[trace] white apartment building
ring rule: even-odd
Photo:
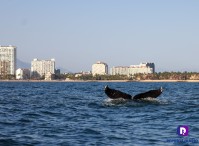
[[[10,46],[0,46],[0,75],[6,75],[8,74],[13,75],[15,74],[16,66],[16,47],[14,46],[8,45]]]
[[[31,77],[36,78],[41,78],[41,77],[46,75],[48,73],[55,74],[55,59],[47,60],[42,60],[34,59],[31,63]]]
[[[111,68],[111,75],[125,75],[129,76],[139,73],[144,73],[146,74],[151,73],[155,73],[155,64],[153,63],[141,63],[138,65],[131,65],[127,67],[123,66],[120,66]]]
[[[30,69],[22,69],[20,68],[16,70],[16,79],[21,80],[31,79],[30,78]]]
[[[106,63],[99,61],[98,62],[92,65],[92,73],[93,77],[95,75],[104,75],[108,74],[108,65]]]
[[[111,75],[127,75],[128,73],[129,67],[125,66],[119,66],[115,67],[112,67],[111,70]]]
[[[155,73],[155,64],[153,63],[141,63],[138,65],[131,65],[129,68],[128,76],[133,75],[138,73],[147,74],[151,73]]]

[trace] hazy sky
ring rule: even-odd
[[[106,62],[110,67],[123,65],[128,66],[134,64],[138,64],[141,62],[154,62],[156,66],[156,71],[199,71],[199,0],[0,0],[0,45],[12,45],[17,46],[17,58],[23,61],[30,63],[34,58],[43,59],[55,58],[57,67],[62,67],[74,72],[91,70],[91,65],[97,61]]]

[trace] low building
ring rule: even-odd
[[[45,80],[50,81],[54,79],[55,74],[53,74],[50,72],[49,72],[45,74]]]
[[[19,80],[26,80],[30,79],[30,69],[22,69],[20,68],[16,70],[16,79]]]
[[[60,69],[55,69],[55,73],[56,75],[60,75],[61,73]]]
[[[80,72],[75,74],[75,77],[79,77],[89,75],[91,75],[91,71],[86,71],[88,72],[82,71]]]
[[[106,63],[99,61],[98,62],[92,65],[92,74],[93,76],[98,75],[107,75],[108,73],[108,65]]]
[[[83,76],[83,74],[81,73],[76,73],[75,76],[75,78]]]

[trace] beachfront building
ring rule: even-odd
[[[49,81],[54,79],[55,74],[53,74],[49,72],[45,74],[45,80]]]
[[[138,65],[122,66],[115,67],[111,68],[111,75],[124,75],[131,76],[138,73],[148,74],[151,73],[155,73],[155,64],[153,63],[141,63]]]
[[[42,60],[34,59],[31,63],[31,77],[35,79],[39,79],[40,78],[45,77],[46,73],[47,74],[49,75],[51,72],[51,74],[55,74],[55,59],[47,60]]]
[[[16,47],[14,46],[8,45],[10,46],[0,46],[0,75],[4,75],[2,76],[9,75],[15,75],[16,65]]]
[[[22,69],[20,68],[16,70],[16,79],[19,80],[25,80],[30,79],[30,69]]]
[[[153,63],[141,63],[138,65],[130,65],[129,69],[128,76],[133,75],[138,73],[147,74],[151,73],[155,73],[155,64]]]
[[[106,63],[100,61],[96,62],[96,63],[92,65],[92,74],[93,76],[98,75],[107,75],[108,73],[108,65]]]
[[[116,67],[112,67],[110,73],[111,71],[111,75],[127,75],[129,71],[129,67],[125,66],[118,66]]]
[[[75,73],[75,77],[77,77],[75,78],[87,75],[91,75],[91,71],[82,71],[78,73]]]

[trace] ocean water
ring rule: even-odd
[[[78,83],[60,82],[0,82],[0,146],[21,146],[25,145],[30,146],[34,145],[43,146],[58,145],[62,146],[89,145],[122,145],[132,146],[153,145],[161,146],[168,145],[199,145],[199,83],[184,83],[180,82],[172,83],[152,83],[130,82],[118,83],[82,82]],[[108,99],[104,92],[104,85],[109,85],[110,88],[114,88],[133,95],[139,93],[149,90],[158,88],[162,86],[164,90],[163,94],[156,99],[148,99],[137,102],[121,100],[112,100]],[[178,136],[176,133],[178,125],[186,125],[189,127],[188,136]]]

